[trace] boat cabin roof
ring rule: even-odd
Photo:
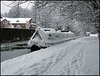
[[[40,30],[41,30],[48,33],[51,32],[55,32],[57,31],[53,28],[40,28]]]

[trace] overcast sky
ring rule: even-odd
[[[6,6],[6,5],[8,5],[12,3],[12,1],[1,1],[1,13],[4,14],[6,12],[8,13],[11,8],[11,7]],[[26,8],[28,6],[28,9],[30,9],[32,5],[31,3],[29,4],[29,1],[20,5],[22,8]],[[5,6],[4,4],[6,4]],[[28,6],[28,4],[30,5]],[[3,3],[5,3],[3,4]],[[3,2],[3,3],[2,3]]]

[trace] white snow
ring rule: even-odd
[[[78,38],[80,39],[73,40],[60,44],[49,47],[45,49],[40,49],[42,50],[37,51],[27,54],[11,59],[1,62],[1,75],[88,75],[99,75],[99,40],[97,36],[87,36],[89,37]]]
[[[90,36],[98,36],[98,34],[90,34]]]
[[[31,18],[9,18],[5,17],[2,19],[7,19],[7,20],[11,22],[9,23],[24,23],[28,22]]]
[[[57,31],[53,28],[39,28],[43,31],[48,32],[55,32]]]

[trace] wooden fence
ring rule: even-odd
[[[36,30],[28,29],[22,29],[8,28],[0,28],[0,42],[3,43],[1,42],[6,42],[10,41],[11,42],[16,41],[29,40],[32,35],[35,31]]]

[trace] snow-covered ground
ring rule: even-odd
[[[1,62],[1,75],[99,75],[99,40],[97,36],[98,35],[90,35],[89,37],[77,38],[79,39],[69,41],[61,44],[52,46],[45,49],[40,49],[42,50],[37,51],[27,54],[11,59]]]

